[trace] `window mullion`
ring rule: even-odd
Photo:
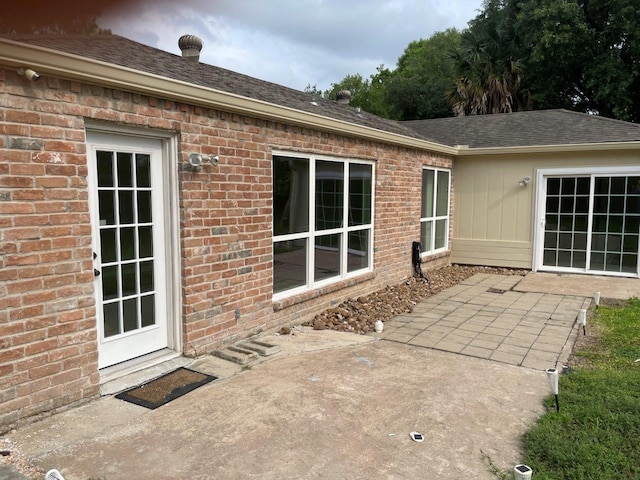
[[[309,177],[309,224],[307,256],[307,284],[308,288],[313,288],[314,284],[315,258],[316,226],[316,158],[312,156],[309,159]]]
[[[349,162],[344,162],[343,167],[343,208],[341,233],[340,270],[340,277],[344,277],[347,271],[348,243],[349,210],[350,202],[349,192],[350,184],[350,166]]]

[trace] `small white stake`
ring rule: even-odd
[[[558,372],[556,368],[550,368],[546,370],[546,371],[550,386],[551,390],[555,397],[556,411],[559,411],[559,407],[558,390],[559,392],[558,383]]]
[[[598,307],[600,303],[600,292],[598,291],[599,292],[595,292],[593,297],[594,299],[595,306]]]
[[[581,325],[582,325],[583,329],[583,335],[586,335],[586,324],[587,310],[585,309],[580,309],[579,312],[578,320]]]
[[[514,466],[514,479],[517,480],[528,480],[532,478],[532,474],[533,472],[531,468],[526,465],[522,464],[521,464]]]

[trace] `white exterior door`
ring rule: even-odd
[[[163,172],[163,148],[161,139],[92,132],[88,132],[89,188],[91,199],[96,296],[96,310],[99,346],[99,368],[111,366],[168,347],[171,327],[168,321],[168,271],[166,257],[167,224],[163,210],[166,200],[166,185]]]
[[[540,217],[536,240],[537,270],[637,277],[639,272],[640,220],[640,170],[636,168],[614,169],[569,170],[547,171],[539,175],[538,210]]]

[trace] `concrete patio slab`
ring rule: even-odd
[[[430,306],[429,310],[415,308],[411,314],[403,314],[401,322],[394,318],[385,323],[385,330],[380,334],[372,334],[375,338],[439,350],[541,370],[561,367],[571,349],[565,346],[572,345],[577,334],[576,319],[581,308],[588,308],[592,300],[586,295],[566,295],[556,287],[551,294],[530,290],[536,285],[530,281],[530,287],[522,288],[521,283],[528,277],[487,274],[477,274],[455,286],[431,297],[425,302]],[[502,346],[517,347],[518,351],[501,349]],[[434,312],[439,316],[438,320],[433,319]]]
[[[495,480],[486,458],[507,471],[522,460],[519,454],[519,435],[542,413],[542,399],[548,392],[547,376],[540,371],[398,343],[375,341],[368,336],[368,343],[288,355],[281,353],[230,378],[217,380],[153,411],[108,396],[20,429],[7,437],[20,451],[42,469],[57,468],[68,479],[104,478],[108,480],[223,479],[418,478]],[[426,441],[417,444],[408,437],[413,430],[423,433]],[[338,332],[325,331],[312,334],[330,341]]]
[[[588,307],[592,293],[599,290],[604,298],[626,298],[640,294],[639,280],[608,278],[603,285],[586,276],[503,276],[479,274],[418,304],[412,313],[387,321],[382,335],[360,336],[330,331],[294,330],[295,335],[265,335],[266,341],[279,347],[280,352],[245,370],[210,356],[188,361],[189,367],[220,378],[154,411],[116,399],[111,395],[18,429],[3,439],[16,453],[44,469],[57,468],[68,478],[146,479],[345,478],[421,478],[494,480],[486,460],[508,472],[519,462],[519,438],[542,411],[542,400],[549,392],[544,370],[568,358],[578,331],[575,322],[578,309]],[[145,380],[143,371],[105,386],[105,392]],[[416,430],[426,435],[425,443],[414,443],[407,434]],[[7,467],[0,469],[1,478],[19,478]]]
[[[529,272],[513,289],[522,292],[534,292],[555,294],[561,292],[565,295],[592,297],[595,292],[601,292],[601,298],[626,299],[634,297],[640,297],[640,279],[636,278],[612,277],[606,276],[563,274]]]

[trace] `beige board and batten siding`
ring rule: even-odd
[[[454,211],[451,257],[452,263],[523,268],[532,268],[535,228],[536,192],[538,188],[536,174],[539,169],[561,169],[574,168],[636,166],[640,165],[640,147],[636,145],[625,148],[615,144],[607,145],[599,144],[591,149],[586,146],[574,146],[560,152],[521,152],[478,155],[480,154],[462,155],[455,159],[453,173],[456,184],[455,206]],[[532,181],[526,186],[521,186],[519,182],[528,175]]]

